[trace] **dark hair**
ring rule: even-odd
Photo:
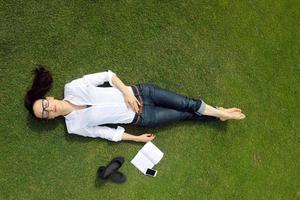
[[[38,64],[34,71],[33,69],[34,77],[33,82],[31,87],[30,90],[28,90],[25,96],[25,103],[24,101],[25,106],[29,111],[30,113],[34,115],[33,109],[33,105],[36,100],[40,99],[45,98],[45,96],[49,91],[52,87],[53,80],[50,71],[46,70],[44,65]]]

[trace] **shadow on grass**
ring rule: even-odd
[[[173,127],[178,127],[183,126],[187,124],[191,124],[191,125],[196,123],[200,126],[207,126],[213,129],[217,130],[218,133],[225,133],[227,129],[227,122],[222,122],[214,118],[210,118],[200,121],[191,121],[177,122],[165,125],[158,127],[146,128],[132,125],[128,124],[119,124],[124,127],[128,133],[135,135],[139,135],[145,133],[155,133],[162,132],[169,129]],[[65,124],[64,118],[58,118],[50,120],[39,119],[32,116],[33,115],[27,114],[27,124],[30,129],[34,132],[39,133],[46,133],[56,128],[60,124],[64,124],[65,130],[65,139],[70,142],[75,142],[73,141],[85,143],[89,142],[94,141],[95,138],[84,137],[74,134],[68,134]],[[118,143],[105,140],[97,140],[100,142],[107,142],[109,146],[113,146],[118,144]],[[125,141],[128,143],[139,146],[141,144],[135,142],[129,141]],[[107,126],[115,128],[119,125],[113,124],[108,124]]]
[[[27,125],[33,132],[40,133],[47,133],[47,131],[50,131],[56,128],[60,123],[64,123],[63,119],[61,118],[54,119],[50,120],[41,119],[34,117],[30,114],[28,114],[27,117]]]
[[[212,129],[215,129],[218,133],[222,134],[226,133],[228,125],[228,121],[221,121],[218,119],[210,119],[206,120],[199,122],[201,126],[206,126]],[[190,123],[194,123],[192,122],[187,122]]]
[[[118,185],[122,184],[120,183],[114,183],[108,179],[106,180],[101,179],[97,177],[97,176],[96,174],[95,183],[96,184],[94,184],[96,188],[100,188],[103,187],[110,182],[111,183]]]
[[[212,129],[215,129],[218,133],[222,134],[226,133],[228,125],[228,121],[223,122],[213,117],[209,117],[200,121],[184,121],[171,123],[159,126],[160,127],[156,127],[148,128],[140,127],[129,125],[121,125],[124,126],[127,132],[135,134],[134,133],[136,132],[140,134],[145,133],[154,133],[163,132],[170,129],[188,125],[193,125],[197,124],[199,127],[204,126],[206,126]]]
[[[97,177],[97,173],[96,175],[95,182],[95,187],[98,188],[103,187],[107,182],[107,180],[103,180]]]
[[[228,126],[227,121],[226,122],[222,122],[218,120],[208,120],[204,122],[202,122],[188,121],[176,123],[172,123],[167,125],[163,125],[159,127],[147,128],[126,124],[120,124],[120,126],[124,127],[127,133],[129,133],[133,135],[140,135],[146,133],[153,133],[155,134],[169,130],[172,128],[176,128],[182,126],[189,125],[193,125],[198,122],[199,128],[202,126],[207,126],[212,129],[215,129],[218,134],[225,134]],[[95,139],[100,143],[105,143],[109,146],[112,146],[119,145],[119,142],[115,142],[107,140],[96,138],[83,137],[78,135],[72,134],[68,134],[66,128],[65,129],[65,139],[69,142],[77,142],[86,143],[95,141]],[[122,141],[122,143],[127,143],[133,146],[140,146],[144,144],[142,143],[132,141]],[[114,126],[109,125],[112,127]]]

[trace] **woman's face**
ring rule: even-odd
[[[60,116],[63,108],[63,105],[61,101],[59,100],[54,99],[54,97],[46,97],[46,99],[40,99],[36,101],[35,102],[33,106],[33,111],[35,115],[37,118],[48,119],[53,119],[56,117]]]

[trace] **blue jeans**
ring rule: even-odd
[[[197,121],[215,119],[214,117],[204,116],[203,117],[202,113],[205,107],[205,103],[201,100],[196,100],[161,88],[155,85],[151,84],[139,84],[138,86],[143,103],[143,109],[141,115],[141,121],[139,125],[143,127],[154,127],[165,124],[185,120],[193,120]]]

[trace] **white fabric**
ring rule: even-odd
[[[109,70],[110,71],[86,75],[81,78],[72,81],[64,86],[64,99],[76,105],[90,105],[90,107],[73,111],[69,114],[65,116],[66,125],[69,133],[75,134],[87,137],[98,137],[114,141],[120,141],[125,130],[123,127],[119,126],[116,129],[105,126],[100,126],[98,125],[109,124],[130,123],[133,121],[135,114],[131,107],[129,109],[125,102],[124,97],[121,91],[113,85],[112,80],[113,72]],[[114,87],[96,87],[102,84],[107,81]],[[132,87],[128,87],[128,88],[133,95]]]

